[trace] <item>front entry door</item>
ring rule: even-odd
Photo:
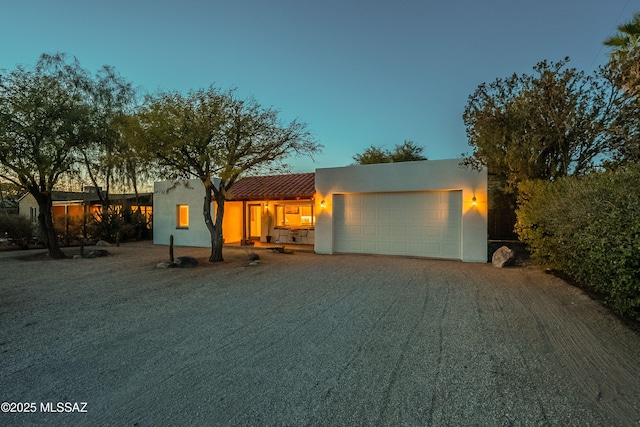
[[[249,212],[248,231],[249,239],[260,240],[261,236],[261,205],[257,204],[248,205]]]

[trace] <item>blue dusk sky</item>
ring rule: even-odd
[[[236,87],[241,97],[253,96],[263,105],[276,107],[285,121],[297,118],[306,123],[324,149],[314,163],[306,158],[290,159],[293,172],[313,171],[316,167],[344,166],[353,163],[352,156],[373,145],[390,149],[408,139],[423,147],[428,159],[456,158],[469,150],[462,116],[468,97],[480,84],[516,73],[531,73],[534,65],[541,60],[557,61],[569,55],[570,65],[589,73],[606,62],[608,50],[602,42],[640,10],[640,0],[312,0],[107,0],[0,0],[0,68],[12,69],[18,64],[33,65],[41,53],[63,52],[77,57],[83,67],[96,71],[104,63],[115,67],[121,75],[149,94],[161,89],[185,92],[214,85],[224,89]]]

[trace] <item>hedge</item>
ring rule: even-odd
[[[553,182],[531,181],[522,183],[519,187],[516,230],[521,240],[527,244],[534,258],[547,267],[561,271],[580,283],[604,296],[606,303],[619,315],[640,320],[640,165],[634,165],[616,171],[598,172],[581,177],[566,177]]]

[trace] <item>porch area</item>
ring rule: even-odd
[[[273,249],[277,247],[284,247],[285,251],[314,253],[314,245],[312,244],[286,243],[282,244],[283,243],[277,244],[274,242],[269,243],[257,241],[252,241],[253,245],[248,245],[244,244],[240,241],[225,243],[224,246],[233,248],[240,247],[248,249],[252,249],[265,250]]]

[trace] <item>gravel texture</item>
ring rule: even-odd
[[[257,250],[261,262],[250,267],[247,249],[226,249],[224,264],[208,264],[206,248],[176,248],[176,256],[191,255],[201,262],[193,269],[156,269],[157,262],[168,261],[168,248],[147,243],[109,247],[110,257],[53,261],[32,251],[29,260],[17,259],[25,251],[0,254],[0,401],[12,403],[12,409],[36,408],[35,413],[0,413],[0,425],[101,426],[222,425],[438,425],[529,426],[640,425],[640,335],[625,326],[582,292],[533,266],[498,269],[490,265],[395,257],[347,255],[283,254]],[[51,408],[77,411],[51,413]]]

